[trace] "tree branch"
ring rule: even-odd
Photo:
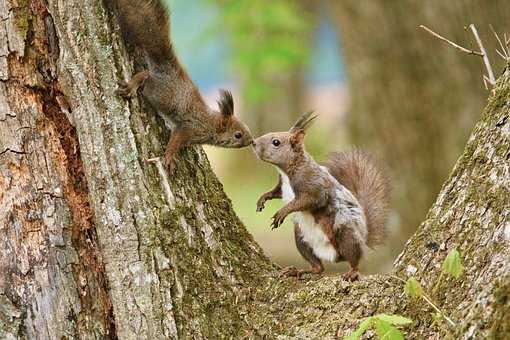
[[[480,51],[476,51],[465,48],[440,35],[429,28],[423,25],[418,26],[423,29],[435,37],[449,44],[458,50],[471,55],[476,55],[482,57],[488,76],[484,75],[482,79],[484,83],[485,88],[488,89],[487,83],[494,87],[496,81],[487,53],[479,36],[476,28],[474,24],[470,24],[468,27],[470,28],[472,32],[479,47]]]
[[[461,51],[468,54],[475,55],[482,57],[484,55],[480,52],[468,49],[463,47],[440,35],[429,28],[423,25],[418,26],[428,32],[435,37],[449,44],[460,51]]]
[[[469,27],[471,30],[480,49],[485,66],[487,70],[488,76],[488,77],[487,81],[493,86],[494,86],[496,81],[487,53],[479,36],[476,28],[474,24],[470,24]]]

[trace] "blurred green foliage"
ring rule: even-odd
[[[309,49],[304,46],[303,38],[312,28],[306,14],[299,8],[299,2],[286,0],[205,0],[218,5],[219,13],[218,23],[214,24],[212,29],[226,31],[232,52],[230,63],[234,70],[234,74],[238,75],[244,83],[243,94],[246,104],[250,105],[270,99],[272,95],[278,92],[274,81],[276,75],[288,72],[305,63],[309,54]]]

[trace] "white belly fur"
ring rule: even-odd
[[[323,260],[334,262],[337,258],[337,252],[330,242],[320,225],[316,224],[313,216],[308,212],[296,212],[291,214],[301,230],[302,240],[310,246],[317,257]],[[280,172],[282,180],[282,200],[286,203],[290,202],[295,196],[287,176],[282,172]]]

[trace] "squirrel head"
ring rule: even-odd
[[[218,101],[219,109],[220,109],[218,114],[220,121],[216,132],[215,139],[216,139],[214,144],[222,147],[231,148],[241,148],[252,144],[253,140],[252,136],[248,127],[236,117],[234,115],[234,103],[232,95],[230,91],[220,90],[220,98]]]
[[[304,138],[307,130],[317,116],[313,115],[313,111],[310,111],[303,114],[291,128],[288,132],[275,132],[269,133],[255,139],[253,143],[255,152],[258,158],[264,161],[278,166],[284,170],[293,164],[295,159],[303,155],[304,153]]]

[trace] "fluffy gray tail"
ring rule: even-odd
[[[389,187],[387,179],[371,155],[360,150],[354,150],[352,151],[331,153],[324,164],[335,178],[343,185],[353,193],[360,203],[364,211],[367,222],[368,235],[367,244],[370,248],[382,244],[387,234],[386,226],[387,214],[389,202]]]
[[[128,42],[137,48],[144,50],[149,58],[156,64],[162,64],[175,58],[170,40],[170,28],[169,17],[166,9],[161,0],[104,0],[114,11],[116,15],[123,34],[124,40]]]

